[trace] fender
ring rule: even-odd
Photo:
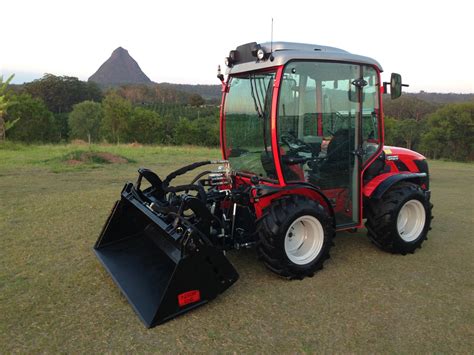
[[[327,208],[335,226],[335,219],[334,210],[329,200],[320,189],[309,183],[296,183],[281,187],[276,187],[265,185],[258,185],[253,187],[251,194],[254,200],[255,211],[258,219],[262,216],[263,210],[270,205],[273,200],[286,195],[293,195],[298,194],[312,199],[317,201]]]
[[[396,172],[394,173],[388,173],[382,174],[377,176],[364,186],[363,192],[364,196],[373,199],[380,199],[387,190],[396,183],[403,181],[412,181],[420,185],[425,190],[427,186],[423,187],[423,181],[427,178],[427,174],[423,172],[421,173],[409,173]]]

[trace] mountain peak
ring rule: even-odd
[[[128,51],[122,47],[121,46],[117,48],[112,52],[112,55],[120,55],[124,54],[129,55]]]
[[[136,61],[132,58],[127,50],[122,47],[117,47],[112,53],[109,59],[103,63],[100,67],[88,80],[95,82],[103,86],[115,86],[123,84],[150,84],[152,82],[143,72]]]

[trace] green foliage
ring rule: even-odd
[[[67,141],[72,138],[78,138],[91,142],[106,140],[112,142],[135,142],[147,144],[185,144],[207,146],[215,146],[219,144],[219,106],[206,106],[204,99],[197,93],[185,93],[163,85],[125,85],[116,90],[109,91],[101,105],[92,101],[101,100],[101,93],[94,91],[99,88],[93,83],[86,83],[72,77],[62,77],[46,74],[43,78],[25,85],[22,90],[41,100],[28,101],[24,95],[19,105],[28,105],[21,110],[18,106],[13,114],[17,115],[22,110],[28,111],[27,124],[28,128],[12,130],[12,138],[17,140],[50,142],[55,141]],[[54,114],[45,119],[45,112],[32,109],[42,101]],[[10,128],[19,121],[11,114],[7,123]],[[36,125],[34,128],[30,127],[33,121]]]
[[[34,97],[38,97],[42,99],[50,111],[54,113],[61,113],[70,112],[74,104],[87,100],[97,101],[101,101],[102,95],[100,88],[95,83],[80,81],[77,77],[57,76],[50,74],[46,74],[41,78],[25,85],[24,90]]]
[[[385,119],[384,123],[385,129],[385,144],[390,145],[401,146],[410,149],[419,150],[422,135],[425,130],[425,123],[426,117],[437,109],[439,105],[416,98],[416,97],[404,94],[399,98],[395,100],[391,100],[388,95],[384,95],[384,107]]]
[[[5,124],[5,131],[7,131],[12,128],[13,128],[16,123],[22,118],[19,117],[11,121],[3,123]]]
[[[427,123],[427,129],[422,138],[422,149],[428,156],[437,159],[444,158],[463,161],[468,160],[474,160],[474,101],[469,103],[449,104],[439,109],[429,116]]]
[[[210,116],[219,117],[219,106],[209,106],[195,107],[188,105],[181,104],[163,103],[157,103],[149,104],[141,105],[141,106],[157,112],[161,117],[167,117],[176,119],[178,117],[185,117],[191,120],[198,119],[196,118]]]
[[[69,113],[56,113],[58,114],[53,114],[54,127],[53,129],[57,132],[59,140],[62,141],[67,141],[69,138],[70,132],[68,121],[69,117]]]
[[[8,108],[12,103],[10,99],[7,94],[7,88],[14,76],[13,74],[3,83],[3,76],[0,76],[0,141],[4,141],[6,137],[6,131],[10,129],[18,122],[20,118],[13,120],[6,124],[4,117],[6,113]]]
[[[189,98],[189,104],[192,106],[197,107],[201,106],[205,104],[205,100],[198,94],[191,94]]]
[[[127,124],[127,133],[126,137],[129,142],[137,142],[149,144],[156,144],[164,141],[164,136],[162,132],[163,125],[163,121],[159,115],[155,112],[141,107],[135,107]]]
[[[190,98],[190,94],[167,87],[160,84],[150,85],[142,85],[131,84],[129,85],[123,85],[116,90],[119,95],[129,100],[134,104],[148,104],[161,103],[178,104],[182,105],[188,103]]]
[[[406,119],[413,119],[419,121],[425,118],[429,114],[433,112],[440,107],[439,105],[434,103],[425,101],[409,95],[404,94],[399,98],[395,100],[391,100],[388,95],[384,95],[383,99],[384,103],[384,111],[385,115],[395,118],[399,120]]]
[[[179,120],[176,126],[174,136],[176,145],[188,144],[202,146],[215,146],[219,145],[219,129],[218,120],[212,117],[200,118],[192,121],[182,117]]]
[[[125,138],[128,130],[128,122],[131,116],[132,110],[131,102],[118,95],[116,91],[111,91],[105,98],[102,103],[104,112],[104,116],[102,122],[102,131],[104,138],[110,141],[118,143]]]
[[[10,106],[6,116],[6,122],[12,122],[21,118],[21,124],[16,124],[9,130],[8,135],[10,139],[26,142],[55,142],[59,140],[59,134],[55,128],[53,114],[49,111],[44,103],[41,99],[31,97],[29,94],[12,95],[13,102],[15,103]]]
[[[422,135],[425,124],[421,121],[417,121],[413,119],[406,119],[398,120],[392,117],[386,116],[385,119],[385,143],[388,145],[400,146],[405,147],[409,149],[415,149],[419,143]]]
[[[88,141],[90,145],[92,141],[97,142],[100,138],[99,134],[103,115],[102,105],[92,101],[84,101],[74,105],[73,110],[69,115],[68,125],[69,123],[71,137]]]

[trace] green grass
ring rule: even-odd
[[[311,352],[470,353],[474,347],[474,271],[473,205],[474,165],[431,161],[433,213],[435,217],[428,241],[414,255],[400,256],[381,252],[366,239],[364,230],[354,234],[340,233],[324,270],[304,281],[288,281],[278,278],[257,261],[254,250],[227,253],[240,274],[240,280],[225,293],[209,304],[163,325],[149,330],[145,329],[115,285],[96,259],[91,249],[125,181],[134,180],[138,166],[146,166],[163,175],[186,163],[220,156],[217,149],[172,147],[92,146],[93,150],[116,154],[136,162],[123,164],[98,164],[94,166],[65,166],[61,159],[72,152],[90,148],[79,146],[28,146],[9,144],[0,147],[0,353],[61,352],[65,353],[124,352],[252,352]]]

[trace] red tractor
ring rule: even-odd
[[[289,279],[301,279],[314,274],[328,258],[336,232],[363,228],[364,218],[369,238],[383,250],[401,254],[413,253],[426,240],[432,217],[431,212],[428,165],[424,156],[406,149],[384,146],[382,96],[390,88],[391,98],[400,97],[402,85],[400,74],[392,74],[390,83],[380,81],[382,67],[374,60],[335,48],[316,45],[279,42],[262,44],[251,43],[240,46],[226,57],[227,80],[219,73],[222,84],[220,135],[223,160],[198,162],[184,167],[162,179],[151,170],[140,168],[137,182],[126,184],[94,248],[97,255],[146,325],[151,327],[205,303],[224,291],[237,280],[238,274],[225,256],[225,250],[255,247],[259,257],[272,272]],[[178,176],[209,164],[218,164],[217,168],[200,172],[189,184],[174,186],[170,182]]]

